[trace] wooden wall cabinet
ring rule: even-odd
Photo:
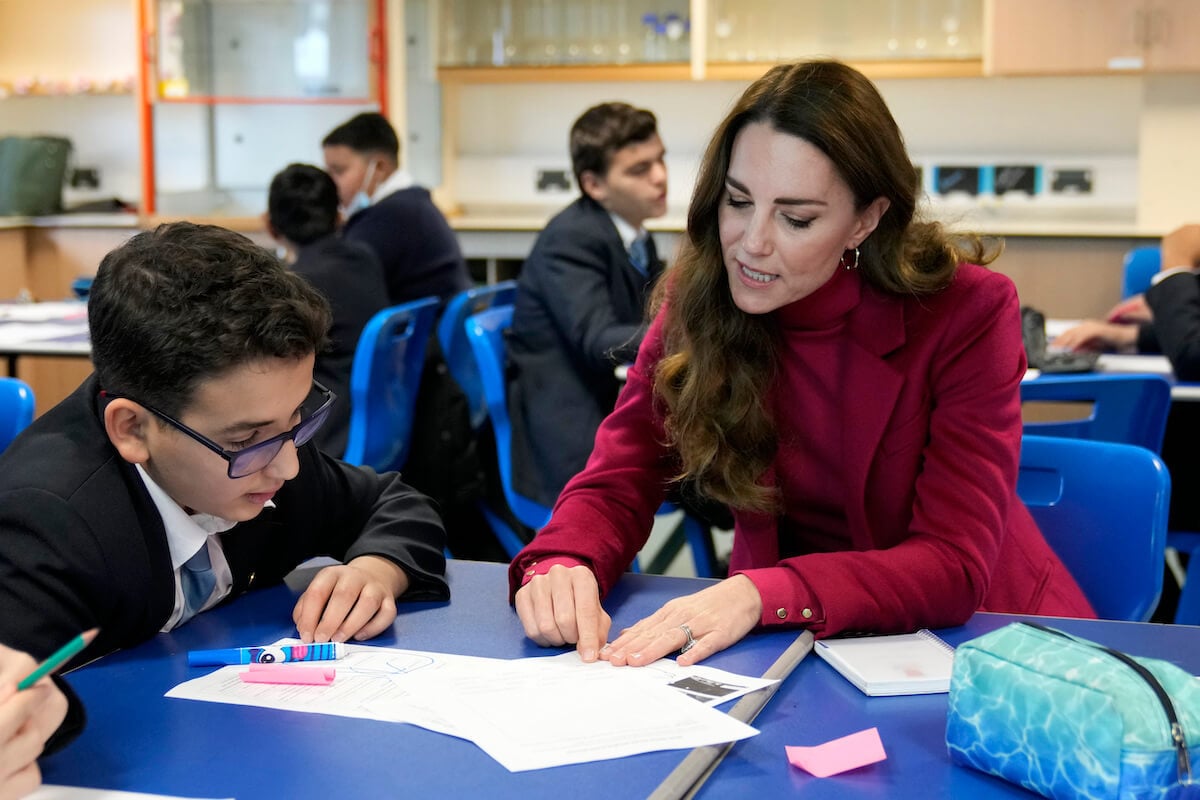
[[[989,0],[987,9],[988,37],[984,68],[991,75],[1100,74],[1115,72],[1163,72],[1200,70],[1200,50],[1196,49],[1194,35],[1200,28],[1200,4],[1192,0]]]

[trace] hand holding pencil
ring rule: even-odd
[[[10,800],[22,797],[36,789],[42,783],[37,761],[46,742],[62,724],[68,709],[67,698],[47,676],[90,642],[95,635],[94,630],[78,636],[40,665],[25,653],[0,645],[0,800]]]

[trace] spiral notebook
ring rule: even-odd
[[[815,644],[817,654],[864,693],[871,696],[941,693],[949,691],[954,649],[930,630],[923,629],[914,633],[818,640]]]

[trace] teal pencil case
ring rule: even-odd
[[[1200,682],[1187,672],[1163,660],[1135,657],[1039,624],[1014,623],[960,645],[956,650],[950,686],[946,741],[952,761],[1001,777],[1051,799],[1108,798],[1115,800],[1176,800],[1200,798],[1200,785],[1192,782],[1192,761],[1200,756]]]

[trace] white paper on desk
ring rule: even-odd
[[[294,666],[318,668],[336,667],[337,673],[332,685],[285,685],[244,683],[239,676],[247,666],[227,666],[173,687],[165,697],[254,706],[293,711],[411,723],[437,732],[458,735],[426,697],[412,692],[409,687],[412,676],[434,673],[452,666],[474,673],[485,673],[500,660],[350,644],[345,657],[339,660],[306,663],[300,662]],[[299,644],[298,639],[280,639],[275,645]]]
[[[643,667],[614,667],[606,661],[584,663],[575,651],[571,651],[558,655],[541,659],[544,663],[579,670],[628,670],[631,677],[648,680],[674,689],[693,699],[709,705],[715,705],[727,702],[754,691],[776,684],[777,680],[744,676],[715,668],[700,665],[681,667],[674,660],[664,658]]]
[[[423,691],[438,697],[438,708],[463,738],[468,738],[509,770],[514,772],[615,758],[659,750],[685,749],[740,740],[758,734],[755,729],[662,684],[637,677],[624,668],[578,670],[547,665],[545,659],[534,658],[502,662],[487,675],[468,675],[455,668],[422,677]]]
[[[87,333],[86,321],[74,324],[66,323],[31,323],[17,322],[0,324],[0,346],[13,347],[31,343],[38,343]]]
[[[1137,373],[1146,373],[1162,375],[1169,377],[1173,375],[1173,370],[1169,360],[1166,356],[1158,355],[1110,354],[1102,354],[1098,362],[1098,369],[1102,372]]]
[[[0,322],[42,322],[54,320],[68,320],[77,319],[86,323],[87,313],[87,307],[86,303],[74,301],[64,302],[8,303],[0,304]]]
[[[120,791],[73,787],[56,785],[45,785],[24,798],[27,800],[190,800],[173,796]],[[228,798],[224,800],[233,800],[233,798]]]

